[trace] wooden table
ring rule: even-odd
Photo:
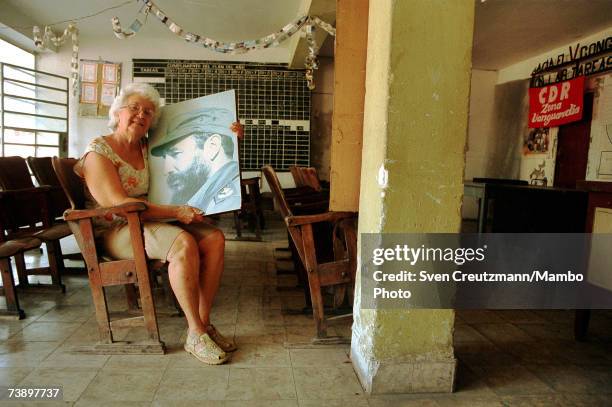
[[[478,233],[484,233],[487,228],[487,214],[493,201],[493,214],[491,228],[493,232],[514,232],[569,233],[573,232],[580,233],[584,231],[587,202],[587,195],[584,191],[573,189],[549,187],[499,182],[475,182],[465,181],[464,186],[464,195],[473,197],[479,200]]]

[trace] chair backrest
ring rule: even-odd
[[[34,186],[26,161],[23,157],[13,156],[8,157],[0,157],[0,187],[4,190],[9,190],[31,188]]]
[[[51,157],[33,157],[27,157],[27,162],[39,185],[48,185],[54,188],[50,192],[50,210],[53,218],[60,218],[65,210],[71,206],[58,178],[54,170]]]
[[[319,192],[322,190],[322,187],[315,167],[310,167],[290,166],[290,170],[295,183],[297,187],[309,187]]]
[[[316,191],[321,192],[322,188],[318,175],[317,171],[315,167],[300,167],[301,176],[306,186],[310,186],[312,188]]]
[[[302,172],[301,172],[299,167],[294,165],[293,165],[289,167],[289,168],[296,187],[301,187],[306,186],[306,185],[302,176]]]
[[[65,158],[53,157],[52,162],[52,166],[63,189],[70,202],[72,209],[85,209],[85,201],[84,182],[74,171],[74,166],[78,160],[74,158]]]
[[[280,210],[281,214],[284,218],[288,216],[292,216],[292,213],[287,203],[281,186],[275,171],[270,165],[266,165],[262,167],[262,171],[267,181],[276,200]]]
[[[61,185],[53,168],[52,163],[52,157],[34,157],[30,156],[26,158],[29,166],[39,185],[47,185],[61,187]]]

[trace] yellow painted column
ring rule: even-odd
[[[360,173],[361,166],[363,115],[365,90],[365,73],[368,23],[368,0],[336,0],[336,32],[334,64],[334,99],[333,108],[330,171],[330,211],[357,211],[359,203]]]
[[[464,174],[474,10],[474,0],[377,0],[370,1],[363,147],[359,212],[359,233],[385,233],[458,232],[460,227],[460,213]],[[373,295],[361,292],[359,275],[356,286],[351,354],[353,365],[364,388],[371,393],[452,392],[456,365],[452,342],[454,310],[392,310],[360,309],[362,295]]]

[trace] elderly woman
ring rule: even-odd
[[[160,98],[158,92],[148,84],[134,83],[125,87],[113,103],[109,113],[111,134],[94,139],[88,146],[85,153],[75,167],[75,172],[86,180],[89,207],[120,205],[127,202],[140,201],[146,203],[147,209],[140,215],[143,222],[145,249],[149,258],[167,261],[170,282],[177,299],[185,314],[189,326],[185,350],[206,364],[222,364],[229,358],[229,352],[236,350],[235,344],[221,335],[210,322],[211,306],[218,290],[224,262],[224,236],[222,232],[205,221],[204,213],[198,209],[187,205],[177,206],[152,204],[146,200],[149,184],[147,132],[158,121]],[[97,232],[107,253],[115,258],[130,258],[132,254],[128,226],[122,219],[96,219]],[[242,127],[235,122],[230,129],[242,137]],[[156,221],[170,218],[177,219],[179,223],[173,224]]]

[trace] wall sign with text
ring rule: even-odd
[[[119,89],[121,72],[121,64],[106,61],[96,60],[82,60],[80,61],[81,73],[80,93],[79,98],[79,115],[85,117],[108,118],[109,109]]]
[[[529,88],[529,95],[530,103],[529,108],[529,128],[554,127],[564,124],[580,120],[583,112],[584,76],[570,80],[538,88]]]

